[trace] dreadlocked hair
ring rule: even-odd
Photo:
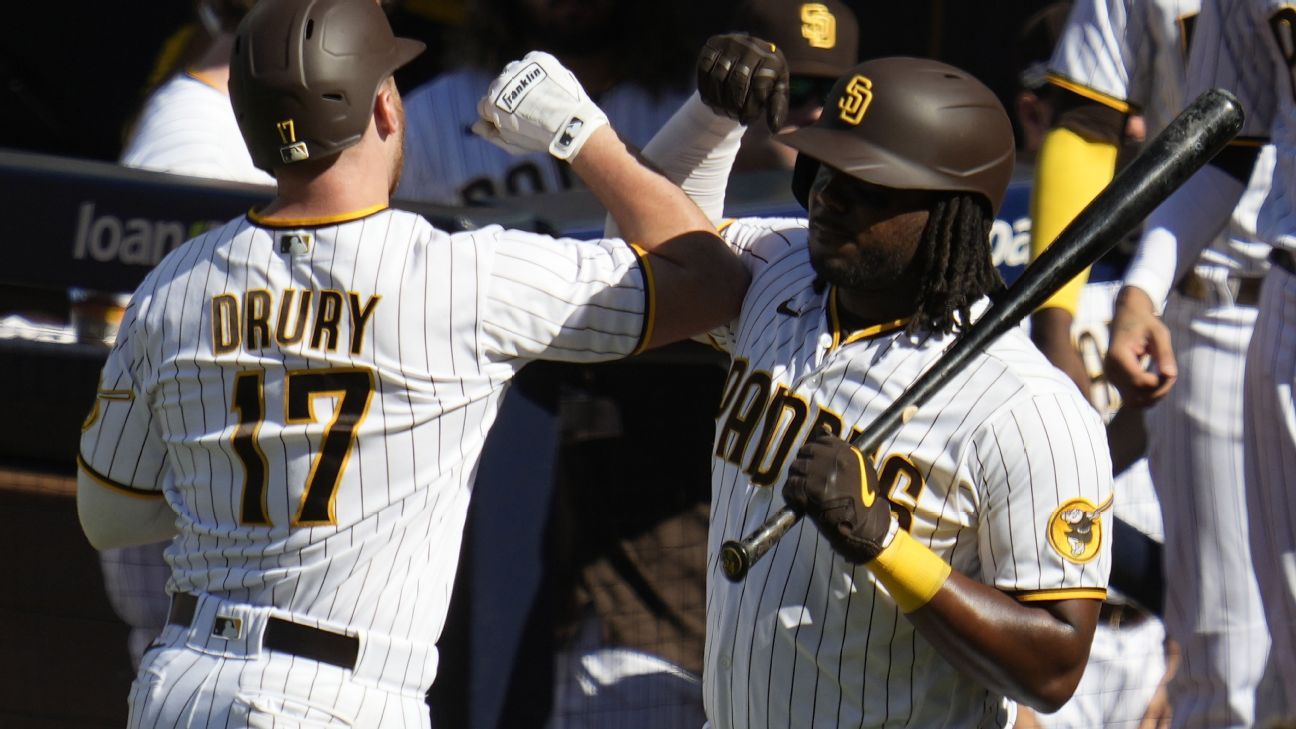
[[[940,197],[933,205],[920,242],[918,255],[924,258],[916,312],[908,327],[911,334],[920,332],[947,333],[962,331],[970,322],[970,309],[974,302],[1003,288],[1004,283],[992,260],[989,238],[993,218],[987,201],[978,195],[960,192]]]

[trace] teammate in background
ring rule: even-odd
[[[915,414],[877,454],[860,454],[837,437],[860,431],[932,362],[1003,285],[990,259],[989,228],[1014,168],[1014,133],[994,93],[966,73],[937,61],[888,57],[859,64],[835,84],[818,123],[779,137],[800,152],[794,190],[810,213],[805,219],[739,219],[721,231],[754,273],[741,316],[709,335],[734,358],[719,410],[714,448],[705,690],[708,718],[716,729],[738,726],[1010,726],[1019,700],[1052,711],[1068,699],[1082,673],[1109,570],[1110,465],[1101,420],[1020,331],[1005,335]],[[786,502],[808,515],[737,585],[720,573],[720,545],[748,533]],[[707,143],[644,149],[645,156],[670,171],[673,157],[704,159]],[[747,123],[761,117],[743,100],[706,94],[703,99]],[[744,38],[729,36],[717,43],[716,59]],[[700,171],[681,180],[686,188],[708,179]]]
[[[230,69],[229,62],[235,27],[256,0],[200,0],[195,7],[202,37],[191,42],[193,60],[171,74],[150,94],[133,126],[120,158],[123,165],[171,173],[271,186],[275,178],[254,165],[241,136],[230,103],[228,85]]]
[[[1159,132],[1182,104],[1183,48],[1182,17],[1197,10],[1182,3],[1117,0],[1078,0],[1061,31],[1043,80],[1048,83],[1041,91],[1052,110],[1050,128],[1040,143],[1032,192],[1032,254],[1038,256],[1079,211],[1110,181],[1123,156],[1131,155],[1146,133]],[[1117,248],[1096,267],[1065,287],[1031,317],[1032,338],[1055,366],[1068,373],[1109,424],[1109,442],[1114,446],[1138,442],[1137,452],[1127,458],[1113,452],[1113,461],[1134,460],[1117,475],[1115,517],[1159,543],[1163,532],[1160,508],[1141,444],[1146,438],[1138,411],[1121,411],[1121,399],[1101,375],[1113,302],[1127,254]],[[1071,701],[1056,713],[1037,717],[1038,724],[1054,729],[1165,723],[1170,715],[1165,683],[1176,666],[1177,649],[1151,611],[1162,605],[1141,605],[1114,589],[1103,607],[1086,673]]]
[[[1054,114],[1049,85],[1047,81],[1048,64],[1070,11],[1072,0],[1060,0],[1046,5],[1025,20],[1019,32],[1015,46],[1017,60],[1015,66],[1018,70],[1018,88],[1013,100],[1013,112],[1019,133],[1016,162],[1022,173],[1033,176],[1036,157],[1046,135],[1051,127]]]
[[[156,647],[145,654],[131,694],[131,727],[291,723],[429,727],[424,697],[433,677],[471,486],[481,447],[510,379],[526,362],[542,358],[582,361],[614,358],[693,334],[736,315],[747,280],[745,269],[714,234],[712,224],[677,187],[638,163],[567,69],[543,53],[506,66],[480,105],[482,134],[516,149],[549,149],[568,160],[641,249],[618,239],[578,242],[492,227],[454,235],[435,230],[421,217],[387,207],[401,170],[404,119],[391,73],[422,51],[423,43],[396,38],[373,0],[260,0],[238,28],[231,66],[231,99],[253,161],[278,179],[276,197],[267,205],[190,241],[162,260],[135,292],[83,431],[77,510],[95,547],[121,547],[173,536],[170,617]]]
[[[855,14],[847,4],[838,0],[826,0],[811,2],[788,2],[784,0],[746,0],[735,9],[731,24],[736,29],[767,40],[780,50],[787,62],[789,73],[788,111],[782,128],[771,133],[764,124],[749,126],[734,164],[735,172],[778,169],[792,170],[796,151],[775,141],[774,133],[797,129],[814,122],[821,114],[824,101],[834,82],[859,61],[859,26]]]
[[[1203,218],[1204,207],[1170,213],[1176,217],[1193,216],[1189,227],[1217,244],[1192,270],[1166,271],[1162,297],[1178,279],[1178,290],[1171,302],[1177,338],[1197,360],[1191,386],[1177,391],[1174,401],[1147,413],[1147,464],[1161,509],[1165,582],[1164,619],[1168,650],[1181,656],[1166,689],[1175,727],[1243,727],[1254,722],[1253,693],[1264,666],[1267,645],[1254,578],[1246,548],[1239,398],[1243,356],[1254,312],[1255,272],[1264,259],[1247,250],[1248,229],[1239,216],[1226,231],[1230,206],[1226,205]],[[1050,80],[1059,88],[1064,110],[1043,154],[1038,178],[1036,244],[1045,244],[1112,176],[1125,115],[1141,110],[1148,134],[1158,133],[1187,102],[1186,53],[1204,36],[1214,33],[1216,20],[1198,16],[1197,1],[1085,0],[1078,2],[1051,66]],[[1137,663],[1124,669],[1105,667],[1095,677],[1100,701],[1108,701],[1111,720],[1134,721],[1138,715],[1128,713],[1135,702],[1108,700],[1111,677],[1125,674],[1130,690],[1152,691],[1156,673]],[[1119,340],[1130,297],[1128,287],[1112,300],[1114,282],[1104,300],[1113,335],[1108,360],[1126,347]],[[1145,484],[1128,476],[1118,482],[1117,516],[1143,528],[1156,523],[1124,511]],[[1129,415],[1150,402],[1127,386],[1125,376],[1110,374]],[[1113,643],[1131,656],[1134,636],[1123,628]],[[1148,225],[1146,235],[1158,235],[1156,217],[1167,215],[1163,207]],[[1143,280],[1135,266],[1125,273],[1125,284]],[[1080,715],[1069,726],[1092,725]],[[1237,157],[1237,149],[1215,160]]]
[[[469,128],[476,118],[476,100],[503,61],[534,48],[552,53],[574,73],[630,145],[641,148],[690,93],[687,60],[704,39],[707,13],[716,12],[709,3],[685,5],[684,0],[661,0],[657,2],[617,2],[613,0],[555,3],[544,0],[475,0],[470,5],[463,47],[455,50],[457,65],[410,92],[407,99],[409,130],[406,171],[396,198],[452,205],[487,205],[511,196],[558,192],[577,184],[567,167],[543,153],[513,156],[473,135]]]
[[[710,487],[710,444],[714,404],[719,402],[727,362],[702,366],[694,356],[692,363],[653,361],[641,366],[588,366],[563,400],[565,435],[560,461],[562,513],[581,529],[555,529],[572,543],[558,563],[574,565],[578,627],[559,655],[552,728],[569,727],[701,726],[705,721],[701,684],[705,634],[705,585]],[[780,51],[790,75],[786,121],[771,131],[766,123],[747,127],[734,168],[746,163],[790,173],[794,157],[790,149],[773,141],[773,132],[801,127],[817,118],[830,83],[856,63],[858,30],[853,13],[842,3],[798,3],[752,0],[735,11],[734,26],[763,30]],[[739,142],[740,123],[715,116],[694,94],[679,113],[727,140],[728,152]],[[669,131],[655,136],[646,149],[697,143],[695,130],[689,139],[671,139]],[[721,223],[723,200],[718,198],[702,203],[713,221]],[[665,461],[645,456],[665,450],[676,455]],[[609,500],[622,506],[608,511]]]
[[[1190,523],[1193,538],[1201,538],[1202,573],[1196,587],[1204,600],[1198,622],[1216,630],[1202,637],[1227,663],[1231,702],[1246,698],[1234,676],[1261,679],[1255,691],[1254,725],[1296,714],[1296,581],[1289,568],[1296,550],[1296,502],[1290,497],[1289,474],[1296,472],[1296,450],[1290,426],[1296,413],[1291,388],[1296,359],[1291,352],[1292,291],[1296,291],[1296,237],[1291,210],[1296,181],[1296,79],[1293,75],[1293,12],[1290,3],[1268,0],[1228,3],[1206,0],[1191,47],[1190,79],[1194,92],[1217,85],[1234,91],[1248,114],[1243,131],[1252,148],[1226,150],[1159,209],[1141,246],[1142,276],[1122,293],[1122,317],[1113,324],[1113,345],[1107,363],[1110,376],[1130,391],[1129,399],[1160,403],[1155,410],[1190,408],[1195,428],[1223,431],[1236,442],[1240,422],[1241,444],[1230,452],[1244,464],[1244,479],[1235,466],[1193,491],[1202,523]],[[1273,246],[1254,310],[1243,304],[1254,296],[1254,277],[1262,268],[1263,243]],[[1181,445],[1175,455],[1190,453],[1182,478],[1193,477],[1204,447]],[[1272,643],[1262,678],[1255,635],[1267,627]],[[1229,581],[1248,573],[1247,544],[1258,594]],[[1171,306],[1191,306],[1196,315],[1186,339],[1180,336],[1185,317]],[[1173,285],[1178,293],[1166,306],[1163,325],[1154,315],[1158,302]],[[1195,305],[1183,281],[1196,286],[1204,279],[1205,300]],[[1256,627],[1256,605],[1263,606],[1265,625]],[[1273,149],[1258,146],[1267,130],[1272,136]],[[1143,370],[1138,360],[1145,355],[1152,359],[1151,370]],[[1246,514],[1237,510],[1244,487]]]
[[[185,47],[172,52],[179,59],[188,59],[175,72],[170,72],[149,95],[130,132],[119,162],[124,165],[170,173],[272,186],[275,178],[255,167],[239,131],[228,96],[229,56],[236,24],[256,0],[200,0],[195,4],[196,28],[179,40]],[[100,551],[100,560],[109,601],[118,615],[130,628],[128,647],[133,667],[137,667],[145,647],[158,636],[166,622],[169,599],[164,587],[171,570],[162,557],[169,541]],[[117,294],[98,294],[99,298],[110,295],[115,303]],[[76,292],[82,297],[92,292]]]

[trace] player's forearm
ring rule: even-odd
[[[1114,174],[1117,152],[1116,145],[1105,140],[1087,138],[1068,128],[1056,127],[1047,134],[1040,150],[1037,162],[1031,200],[1032,234],[1032,260],[1038,257],[1111,180]],[[1050,296],[1045,306],[1058,307],[1073,313],[1077,310],[1080,291],[1088,277],[1088,269]]]
[[[572,165],[608,209],[624,237],[650,253],[656,312],[650,347],[678,341],[729,321],[738,315],[750,276],[742,262],[715,233],[711,222],[680,188],[639,162],[609,128],[596,131]]]
[[[728,179],[746,128],[735,120],[718,115],[704,104],[698,94],[694,93],[681,107],[643,149],[643,156],[658,168],[665,177],[679,186],[698,206],[713,223],[718,224],[722,218]]]
[[[1213,165],[1207,165],[1191,177],[1149,216],[1142,238],[1126,272],[1125,285],[1139,288],[1147,294],[1158,310],[1162,307],[1171,287],[1197,260],[1228,222],[1245,189],[1244,185],[1228,173]]]
[[[714,226],[698,206],[676,185],[640,162],[609,126],[597,130],[586,143],[580,154],[572,160],[572,167],[612,216],[624,238],[651,251],[666,240],[694,231],[714,231]]]
[[[1100,604],[1095,600],[1076,600],[1033,604],[1020,602],[1000,591],[954,571],[930,602],[907,616],[923,636],[934,645],[946,660],[990,689],[1043,712],[1054,712],[1071,697],[1084,671]]]

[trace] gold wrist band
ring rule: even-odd
[[[907,531],[899,530],[889,546],[881,551],[876,558],[867,564],[874,574],[887,590],[902,612],[911,613],[929,602],[941,588],[952,571],[951,566],[927,547],[913,538]]]

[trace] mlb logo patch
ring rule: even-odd
[[[242,631],[243,623],[242,618],[226,616],[218,616],[213,620],[212,636],[218,638],[225,640],[239,640],[242,636]]]
[[[278,249],[281,254],[294,255],[303,255],[310,252],[312,241],[312,234],[303,232],[294,232],[280,234]]]
[[[281,147],[281,157],[285,163],[291,163],[305,160],[309,158],[309,152],[305,142],[299,142],[288,146]]]
[[[558,150],[563,150],[570,146],[578,135],[579,135],[584,123],[579,117],[572,117],[565,127],[556,144]]]

